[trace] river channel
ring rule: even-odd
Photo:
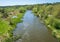
[[[24,21],[22,23],[18,23],[15,30],[13,31],[13,35],[16,36],[20,36],[22,37],[15,42],[58,42],[57,39],[54,38],[48,30],[46,26],[42,23],[40,19],[33,14],[31,10],[27,10],[29,11],[26,11],[25,15],[24,15],[22,20]]]

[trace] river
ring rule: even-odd
[[[33,15],[32,11],[28,10],[28,12],[27,10],[22,20],[24,21],[22,23],[18,23],[15,30],[14,29],[13,35],[16,36],[21,36],[21,38],[15,41],[18,42],[58,42],[57,39],[54,38],[48,30],[47,28],[41,21],[38,17],[34,16],[34,13]]]

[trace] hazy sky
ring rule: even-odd
[[[29,4],[33,4],[44,3],[49,3],[56,2],[60,2],[60,0],[0,0],[0,6],[4,6],[13,5],[22,5]]]

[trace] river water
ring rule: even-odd
[[[34,16],[34,13],[33,15],[32,11],[28,10],[28,12],[27,10],[22,20],[24,21],[22,23],[18,23],[15,30],[14,29],[13,35],[16,36],[21,36],[21,38],[15,41],[18,42],[58,42],[51,34],[48,30],[46,26],[42,23],[38,17]]]

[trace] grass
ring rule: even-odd
[[[1,19],[0,22],[0,37],[2,37],[1,40],[1,42],[13,42],[13,34],[12,33],[15,28],[17,23],[22,22],[22,20],[21,20],[24,14],[25,13],[19,13],[21,14],[13,15],[12,16],[10,18],[9,16],[9,19],[5,18],[7,19]],[[12,18],[12,17],[13,16],[18,16],[16,17],[18,18]],[[2,40],[2,38],[3,38],[3,39]]]

